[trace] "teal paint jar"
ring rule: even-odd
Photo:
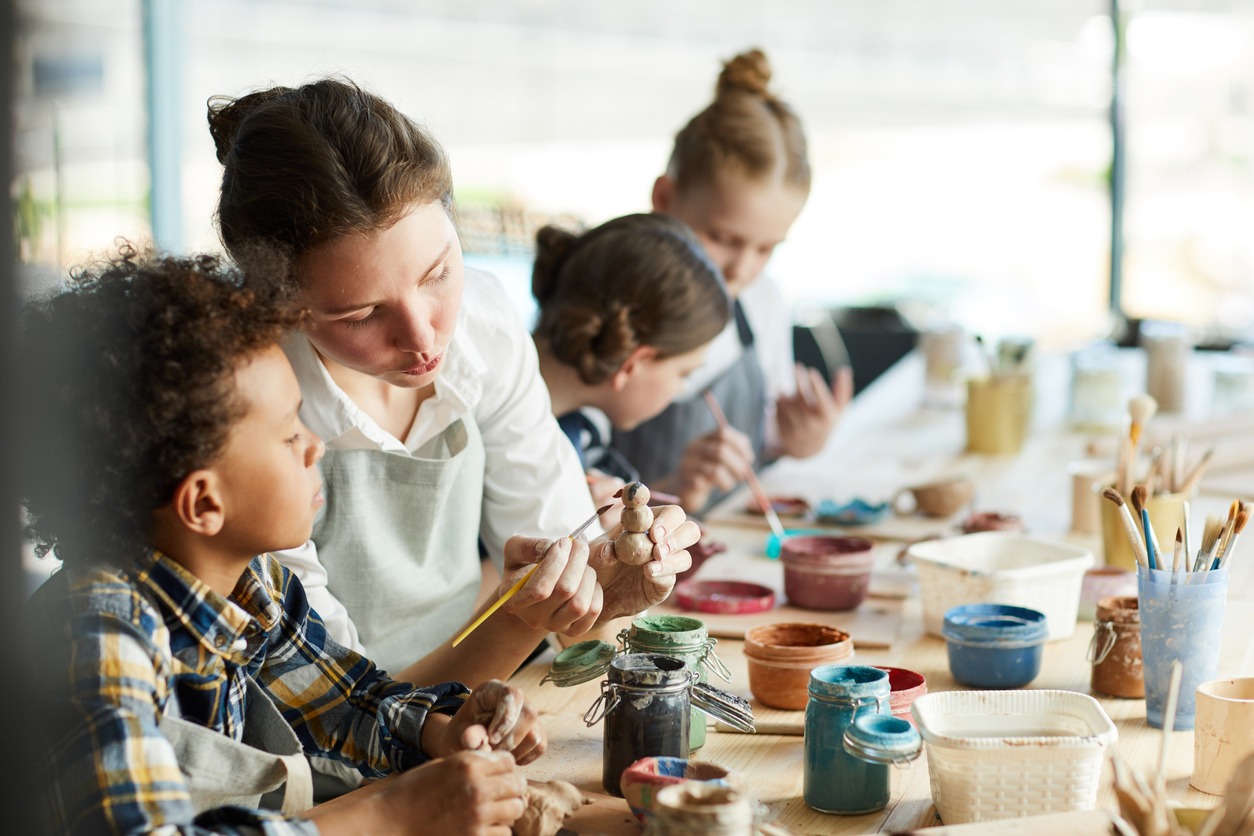
[[[845,815],[865,814],[885,808],[890,798],[889,763],[900,763],[916,757],[921,743],[917,732],[907,723],[891,716],[889,675],[875,667],[851,665],[830,665],[816,668],[811,672],[804,730],[804,772],[803,797],[808,806],[821,812]]]
[[[717,640],[709,637],[706,625],[697,618],[674,615],[651,615],[635,619],[630,627],[622,631],[618,637],[627,653],[643,653],[658,654],[681,660],[689,669],[697,674],[698,682],[709,683],[708,675],[711,671],[725,682],[731,682],[730,672],[715,654],[713,649]],[[689,748],[694,751],[704,745],[706,737],[706,715],[694,707],[689,728]]]

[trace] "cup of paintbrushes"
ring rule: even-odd
[[[1222,630],[1229,578],[1227,569],[1182,574],[1164,570],[1150,570],[1142,567],[1138,571],[1138,592],[1141,627],[1141,639],[1147,722],[1153,727],[1162,729],[1173,662],[1179,660],[1183,670],[1175,716],[1175,729],[1182,730],[1193,729],[1195,721],[1197,685],[1217,678]]]
[[[1011,454],[1021,451],[1029,427],[1032,410],[1032,380],[1029,374],[1020,372],[996,374],[968,380],[966,410],[967,448],[970,453]]]
[[[1185,529],[1187,496],[1181,493],[1164,493],[1151,496],[1144,503],[1158,543],[1166,550],[1167,569],[1171,567],[1171,548],[1177,529]],[[1100,509],[1104,564],[1136,571],[1138,565],[1118,506],[1111,501],[1101,500]],[[1131,512],[1133,507],[1130,496],[1124,496],[1125,505]],[[1140,515],[1133,512],[1134,522],[1141,527]],[[1097,489],[1099,497],[1103,489],[1111,486],[1103,485]]]

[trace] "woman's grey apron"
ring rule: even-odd
[[[647,484],[673,472],[688,444],[694,439],[715,429],[717,425],[703,397],[699,394],[686,400],[673,402],[660,414],[630,431],[614,431],[613,446],[639,471],[640,479]],[[757,461],[761,463],[765,447],[766,397],[765,379],[754,343],[754,336],[739,301],[732,306],[742,350],[740,358],[708,387],[718,401],[731,425],[747,435],[751,441]],[[704,509],[686,509],[691,513],[699,515],[727,495],[716,489]]]
[[[481,433],[472,418],[465,417],[453,423],[423,450],[430,458],[372,450],[328,450],[322,462],[326,503],[311,535],[328,575],[328,590],[345,606],[369,658],[384,670],[397,672],[449,640],[473,613],[482,577],[477,547],[483,491],[485,456]]]
[[[220,806],[236,805],[254,809],[260,807],[261,796],[285,785],[280,811],[287,816],[302,814],[312,806],[311,769],[296,735],[266,694],[254,680],[247,678],[243,741],[237,741],[217,731],[174,716],[162,716],[159,720],[160,731],[172,745],[197,813]]]

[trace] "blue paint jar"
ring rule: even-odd
[[[889,763],[905,760],[912,741],[916,755],[920,744],[917,733],[909,724],[891,717],[888,674],[881,669],[865,666],[828,665],[815,668],[811,673],[805,719],[803,797],[808,806],[821,812],[848,815],[869,813],[886,807],[890,797]]]
[[[1028,684],[1039,674],[1043,647],[1049,632],[1045,614],[1029,608],[998,604],[970,604],[952,608],[945,613],[942,634],[947,641],[950,672],[958,682],[972,687],[997,689],[1018,688]]]

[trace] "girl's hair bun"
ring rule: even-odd
[[[216,156],[220,163],[225,164],[231,148],[240,126],[247,116],[260,107],[292,92],[291,88],[283,87],[277,87],[266,90],[252,93],[236,99],[225,96],[213,96],[207,100],[207,117],[211,136],[215,144]]]
[[[738,55],[725,63],[716,85],[716,96],[720,97],[730,93],[747,93],[756,95],[767,96],[767,91],[772,75],[770,64],[764,53],[759,49],[754,48]]]
[[[569,231],[553,225],[546,225],[538,230],[536,236],[536,254],[533,268],[532,283],[532,292],[537,301],[542,303],[549,299],[555,291],[560,268],[579,240],[579,236]]]

